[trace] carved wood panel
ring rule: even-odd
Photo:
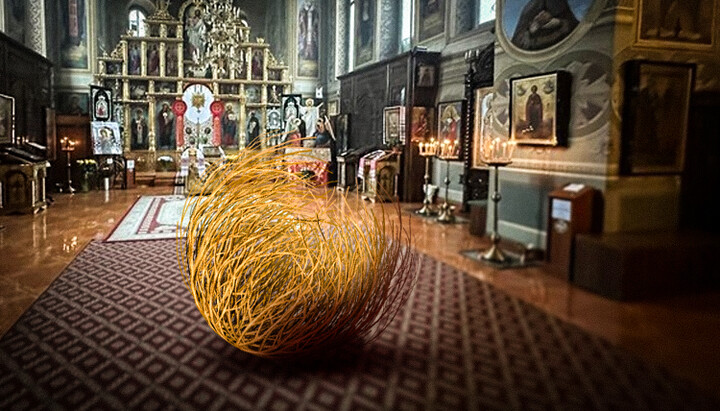
[[[469,208],[468,201],[487,200],[489,184],[489,169],[472,169],[473,135],[475,120],[474,112],[475,108],[475,92],[476,88],[492,86],[494,73],[494,43],[490,44],[472,56],[468,60],[468,70],[465,76],[465,96],[467,104],[464,116],[464,139],[463,154],[464,172],[462,180],[464,185],[462,206],[466,212]]]
[[[413,104],[419,106],[434,107],[437,90],[437,76],[439,68],[440,53],[414,50],[386,60],[376,63],[338,77],[341,82],[341,112],[351,114],[350,149],[359,149],[373,147],[378,148],[382,147],[383,118],[383,109],[389,106],[402,105],[406,106],[406,142],[401,160],[402,171],[399,186],[399,193],[402,201],[415,202],[422,201],[422,189],[424,169],[424,162],[417,152],[417,144],[412,142],[410,138],[411,127],[410,122]],[[435,80],[433,85],[419,88],[415,88],[418,64],[432,66]]]

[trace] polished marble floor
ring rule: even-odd
[[[720,397],[720,296],[718,292],[629,303],[616,302],[587,292],[549,274],[542,264],[516,269],[499,270],[463,256],[459,251],[469,249],[483,249],[488,246],[488,239],[470,235],[467,224],[444,225],[403,212],[403,220],[411,232],[415,248],[482,280],[487,281],[507,292],[653,362],[663,365],[671,372],[692,381],[708,393]],[[35,215],[18,215],[0,216],[0,255],[0,335],[4,334],[21,315],[62,271],[90,240],[103,240],[140,194],[171,194],[172,187],[141,187],[130,190],[116,190],[54,195],[54,203],[46,210]],[[366,203],[350,194],[349,206],[358,207],[360,203],[393,211],[392,205]],[[415,206],[404,204],[402,210]]]

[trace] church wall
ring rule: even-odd
[[[708,31],[714,40],[712,45],[695,46],[676,41],[662,41],[648,38],[647,33],[642,35],[639,18],[644,8],[646,21],[666,15],[669,11],[662,8],[660,4],[670,4],[654,0],[640,1],[620,0],[617,8],[613,57],[614,67],[617,78],[613,88],[613,115],[610,124],[611,141],[614,147],[621,147],[622,110],[624,86],[623,75],[623,66],[627,61],[638,59],[667,62],[693,63],[697,65],[694,92],[720,92],[720,5],[716,0],[712,11],[713,1],[700,0],[680,3],[691,10],[699,10],[697,31]],[[678,226],[680,194],[682,182],[679,176],[624,176],[608,180],[606,188],[605,231],[636,231],[656,229],[674,228]],[[619,150],[613,150],[608,157],[608,164],[618,164],[620,160]],[[707,19],[715,15],[714,34]]]
[[[418,41],[420,37],[417,28],[418,21],[417,10],[415,14],[415,30],[413,43],[407,49],[416,46],[425,47],[429,50],[441,52],[442,60],[440,69],[438,97],[435,106],[441,102],[464,99],[464,76],[467,70],[464,54],[467,50],[480,49],[494,41],[491,22],[473,28],[474,0],[449,0],[444,2],[445,8],[443,30],[424,41]],[[400,35],[402,4],[400,0],[377,0],[375,36],[376,40],[373,62],[391,57],[401,52]],[[336,26],[334,30],[335,38],[339,39],[335,44],[335,61],[329,60],[326,66],[328,76],[325,85],[328,97],[339,95],[340,82],[335,77],[347,72],[348,50],[348,38],[354,33],[346,33],[349,28],[349,13],[346,0],[334,0],[334,11]],[[450,165],[450,176],[449,197],[450,201],[458,202],[462,201],[462,187],[459,176],[463,173],[463,163],[452,161]],[[442,161],[432,166],[432,183],[440,186],[439,195],[444,198],[445,192],[443,183],[446,171],[446,163]]]
[[[288,36],[289,26],[287,18],[287,9],[285,0],[268,0],[266,3],[265,30],[267,42],[272,45],[275,56],[279,61],[288,62]]]
[[[0,3],[0,30],[5,34],[14,40],[42,55],[47,57],[47,40],[45,20],[46,12],[43,0],[5,0]]]
[[[290,74],[293,80],[293,93],[300,94],[304,97],[315,97],[317,88],[323,85],[322,80],[327,62],[327,48],[331,47],[327,33],[327,14],[326,1],[320,0],[291,0],[286,2],[285,10],[287,18],[287,47],[288,63],[290,67]],[[301,64],[301,58],[299,48],[299,11],[304,5],[311,6],[315,13],[313,15],[321,21],[317,27],[318,32],[317,47],[317,66],[313,73],[306,69],[301,71],[301,67],[308,67]]]
[[[695,91],[717,91],[720,87],[716,73],[720,72],[718,44],[699,50],[667,43],[642,41],[638,37],[638,4],[644,3],[660,9],[659,3],[651,0],[640,2],[629,1],[594,0],[575,32],[557,47],[534,53],[524,52],[511,44],[500,17],[496,22],[498,37],[496,48],[495,72],[497,96],[495,103],[497,132],[507,132],[509,125],[508,78],[562,69],[571,72],[573,79],[568,147],[518,147],[513,165],[501,170],[500,234],[515,240],[544,246],[547,215],[546,199],[549,192],[570,182],[587,184],[603,192],[603,232],[626,232],[674,229],[678,227],[681,180],[679,175],[626,176],[620,170],[624,81],[624,64],[629,60],[640,59],[675,62],[692,62],[698,64]],[[542,207],[538,214],[529,204]],[[714,37],[718,38],[718,25],[716,21]]]
[[[514,45],[510,39],[513,35],[511,14],[519,18],[520,10],[504,9],[506,3],[499,2],[496,23],[497,36],[495,58],[494,132],[500,135],[508,135],[510,128],[510,78],[563,70],[569,72],[572,78],[567,146],[519,145],[515,151],[513,164],[500,170],[500,191],[503,198],[499,205],[499,227],[500,235],[525,244],[532,244],[544,248],[548,207],[547,197],[550,192],[570,182],[585,184],[603,190],[607,182],[607,174],[617,174],[617,164],[608,164],[608,154],[618,148],[611,144],[609,122],[612,115],[611,91],[615,76],[612,63],[615,10],[613,3],[605,0],[589,0],[578,3],[583,11],[576,28],[562,40],[542,50],[528,51]],[[488,230],[493,217],[492,207],[488,214]]]

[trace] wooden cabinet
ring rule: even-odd
[[[400,172],[397,190],[401,200],[407,202],[421,202],[423,197],[422,189],[424,170],[424,159],[419,156],[417,145],[412,143],[413,121],[413,107],[423,107],[434,108],[438,86],[439,74],[440,53],[415,49],[390,59],[371,64],[339,77],[341,84],[341,113],[349,113],[353,120],[353,125],[348,141],[348,149],[383,148],[383,111],[386,106],[405,106],[405,142],[399,164]]]
[[[378,150],[367,154],[361,158],[361,198],[375,202],[394,201],[397,197],[398,182],[401,154],[398,152]]]
[[[17,164],[6,164],[0,165],[0,214],[17,213],[35,213],[47,207],[45,182],[47,163],[44,161],[35,163]]]

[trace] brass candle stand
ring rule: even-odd
[[[440,211],[436,221],[446,224],[454,223],[456,219],[454,213],[453,207],[448,204],[450,178],[449,174],[450,160],[459,160],[459,146],[455,140],[445,140],[440,144],[437,157],[446,162],[446,175],[444,180],[445,188],[445,196],[443,204],[440,207]]]
[[[436,211],[432,204],[431,194],[429,190],[430,180],[431,177],[429,171],[430,158],[436,156],[438,147],[438,142],[433,139],[427,142],[419,142],[419,155],[425,158],[425,167],[423,191],[424,195],[423,204],[422,208],[415,210],[416,214],[424,216],[432,216],[437,214],[437,209]]]
[[[60,142],[61,144],[61,151],[66,152],[66,161],[67,177],[66,186],[62,189],[60,189],[60,192],[66,191],[68,193],[73,195],[76,190],[72,186],[72,168],[71,157],[72,153],[75,149],[76,142],[73,140],[71,140],[67,137],[63,137]]]
[[[498,227],[498,204],[502,198],[499,189],[499,168],[509,165],[512,161],[512,156],[516,143],[511,140],[497,138],[489,139],[490,138],[481,140],[481,158],[483,162],[489,166],[494,168],[494,190],[491,199],[493,202],[493,230],[490,236],[491,242],[491,247],[481,255],[481,259],[491,263],[500,264],[507,264],[508,258],[499,246],[500,238]]]

